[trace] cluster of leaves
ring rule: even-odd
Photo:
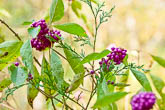
[[[0,70],[4,69],[9,64],[11,64],[8,68],[10,74],[10,78],[6,78],[0,82],[0,91],[2,91],[6,88],[8,88],[6,92],[6,97],[2,99],[7,101],[7,97],[12,94],[16,90],[21,87],[27,85],[27,98],[29,103],[33,108],[33,100],[35,99],[39,92],[46,96],[48,102],[50,99],[55,110],[54,100],[60,103],[64,104],[65,108],[73,109],[66,103],[67,99],[73,102],[80,106],[83,110],[87,110],[90,102],[93,96],[97,93],[97,98],[96,102],[92,108],[98,108],[101,110],[105,109],[112,110],[117,110],[117,106],[115,102],[122,98],[128,94],[127,92],[123,92],[124,87],[128,86],[127,81],[130,70],[140,84],[141,84],[144,91],[152,91],[150,84],[144,72],[148,71],[144,69],[143,70],[143,66],[137,66],[133,63],[129,63],[127,60],[128,58],[128,54],[125,58],[123,62],[119,65],[112,63],[110,71],[105,71],[100,67],[96,69],[95,62],[108,55],[111,52],[108,50],[104,50],[101,52],[95,52],[97,32],[102,23],[106,22],[111,16],[114,7],[107,11],[103,11],[104,3],[98,3],[97,1],[85,0],[81,0],[89,6],[93,14],[95,21],[95,32],[93,36],[94,40],[93,45],[90,41],[90,38],[87,34],[85,30],[78,24],[74,23],[69,23],[59,24],[53,25],[52,23],[60,20],[64,15],[64,5],[62,0],[52,0],[52,3],[50,9],[49,19],[50,25],[62,31],[66,32],[75,36],[75,42],[84,42],[80,45],[83,46],[86,44],[90,45],[93,49],[93,53],[86,56],[84,54],[82,55],[75,51],[70,45],[65,42],[61,40],[56,48],[61,47],[65,55],[63,55],[52,47],[49,50],[49,60],[46,59],[44,50],[43,53],[42,63],[40,64],[33,54],[33,52],[29,38],[27,41],[23,42],[17,34],[12,30],[12,31],[20,41],[7,41],[0,44]],[[92,90],[88,101],[85,107],[80,104],[72,98],[71,99],[70,94],[79,87],[83,83],[84,77],[88,77],[86,76],[91,76],[92,80]],[[60,57],[65,59],[68,63],[72,69],[75,75],[71,83],[64,81],[64,71],[62,63]],[[160,107],[165,106],[163,105],[165,96],[162,92],[162,89],[165,85],[163,81],[156,77],[151,75],[152,80],[157,83],[154,83],[156,88],[162,97],[158,102]],[[81,8],[81,2],[74,0],[71,5],[73,10],[78,17],[86,15],[80,15],[79,11]],[[40,26],[36,28],[29,28],[28,31],[30,36],[35,37],[37,36],[40,30]],[[21,56],[22,65],[17,67],[11,63],[18,57]],[[34,64],[35,60],[41,68],[41,72],[40,74]],[[153,56],[161,65],[165,66],[161,59]],[[29,80],[26,82],[29,73],[33,75],[33,80]],[[90,68],[85,68],[84,64],[88,63],[92,67]],[[90,74],[90,69],[94,70],[96,74]],[[109,80],[114,82],[114,84],[106,84]],[[26,22],[23,24],[28,25],[33,22]],[[96,3],[96,8],[94,8],[92,2]],[[10,88],[10,86],[13,82],[14,87]],[[57,99],[56,96],[63,96],[59,99]],[[99,21],[96,20],[99,15]],[[119,81],[115,80],[119,77]],[[15,48],[15,51],[12,49]]]

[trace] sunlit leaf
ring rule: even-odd
[[[6,41],[0,44],[0,70],[1,70],[6,67],[9,63],[13,62],[19,55],[20,57],[20,49],[23,43],[20,41]],[[13,50],[14,48],[14,52]]]
[[[84,29],[79,25],[75,23],[65,23],[67,24],[54,25],[54,27],[65,32],[79,36],[86,37],[87,37],[87,35]]]
[[[133,74],[136,78],[146,91],[152,91],[152,89],[148,80],[144,73],[141,72],[136,70],[136,69],[131,68],[131,70]]]
[[[119,100],[128,94],[127,92],[112,92],[114,93],[109,93],[105,95],[96,101],[96,102],[93,107],[94,108],[99,108],[109,105],[111,103],[115,102]]]
[[[162,58],[157,56],[151,55],[154,60],[163,67],[165,68],[165,59]]]
[[[64,15],[64,5],[62,0],[52,0],[52,3],[50,9],[50,22],[54,22],[60,20]]]
[[[12,82],[9,78],[6,78],[1,81],[0,82],[0,92],[4,91],[2,90],[8,87]]]

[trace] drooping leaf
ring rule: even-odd
[[[71,84],[68,89],[67,92],[71,92],[78,88],[79,86],[83,81],[84,73],[79,73],[81,74],[76,74],[74,77],[72,82],[71,83]]]
[[[39,33],[41,29],[41,27],[39,26],[37,27],[30,27],[28,30],[29,35],[30,35],[34,38],[36,38]]]
[[[73,52],[72,51],[65,48],[64,47],[64,52],[68,62],[70,65],[75,74],[78,74],[86,72],[85,71],[83,66],[81,65],[77,67],[77,65],[80,61],[81,63],[81,61],[78,55]]]
[[[131,70],[133,74],[136,78],[146,91],[152,91],[152,89],[148,80],[144,73],[141,72],[136,70],[136,69],[131,68]]]
[[[10,63],[15,60],[19,55],[20,57],[20,49],[23,43],[20,41],[6,41],[0,44],[0,71],[4,68]],[[14,48],[14,52],[13,50]]]
[[[98,99],[94,105],[93,108],[99,108],[104,107],[110,104],[111,103],[115,102],[119,100],[128,94],[127,92],[112,92],[114,93],[109,93]]]
[[[80,65],[84,64],[91,61],[100,59],[104,57],[110,53],[110,51],[108,50],[103,50],[102,52],[98,53],[92,53],[86,56],[79,64]]]
[[[0,82],[0,92],[4,91],[2,90],[9,86],[12,82],[9,78],[6,78],[1,81]]]
[[[28,74],[28,72],[26,68],[24,67],[16,67],[14,64],[12,65],[8,68],[10,74],[11,80],[16,86],[23,84],[27,78]]]
[[[39,85],[39,82],[41,82],[39,81],[39,73],[36,67],[34,66],[34,75],[33,75],[33,81],[35,85],[33,86],[33,85],[28,85],[28,87],[27,87],[27,99],[30,106],[33,108],[33,102],[34,100],[37,96],[39,91],[35,87],[37,87],[37,85]],[[36,86],[34,87],[34,86]]]
[[[74,0],[74,2],[73,0],[71,5],[73,12],[77,15],[75,16],[80,17],[79,10],[83,9],[82,8],[81,3],[78,1]]]
[[[156,89],[161,96],[163,96],[163,95],[162,91],[165,86],[165,85],[164,81],[160,78],[152,74],[150,74],[151,78]],[[165,94],[164,93],[164,95],[165,95]]]
[[[165,68],[165,59],[162,58],[157,56],[151,55],[154,60],[163,67]]]
[[[52,50],[51,57],[51,62],[50,62],[52,74],[55,78],[56,79],[56,83],[59,89],[61,89],[65,86],[67,86],[67,84],[64,80],[64,69],[63,69],[61,60],[57,54],[53,51]]]
[[[54,27],[65,32],[79,36],[86,37],[87,37],[87,35],[84,29],[79,25],[75,23],[65,23],[67,24],[54,25]]]
[[[50,22],[54,22],[60,20],[64,15],[64,5],[62,0],[52,0],[52,3],[50,9]]]
[[[20,55],[21,53],[22,60],[25,65],[33,75],[33,62],[32,49],[31,45],[30,40],[27,40],[23,45],[20,50]]]

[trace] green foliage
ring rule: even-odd
[[[0,82],[0,92],[1,92],[13,82],[8,78],[6,78],[1,81]]]
[[[33,74],[33,62],[32,49],[31,45],[30,40],[27,40],[22,46],[20,50],[20,52],[22,59],[23,62],[30,72]]]
[[[64,80],[64,69],[63,69],[61,60],[57,54],[53,51],[52,50],[51,56],[51,60],[50,64],[53,77],[54,76],[55,77],[57,86],[59,90],[64,88],[65,86],[69,86],[68,85]]]
[[[102,52],[98,53],[92,53],[86,56],[79,64],[80,65],[84,64],[91,61],[100,59],[104,57],[110,53],[110,51],[108,50],[103,50]]]
[[[39,26],[37,27],[31,27],[28,29],[28,33],[34,38],[37,37],[38,33],[39,34],[41,27]]]
[[[82,8],[82,6],[80,2],[76,0],[72,1],[72,2],[71,6],[73,11],[76,15],[78,17],[80,17],[79,10],[83,9]]]
[[[33,21],[26,21],[21,24],[23,25],[29,25],[33,23]]]
[[[14,61],[19,55],[20,57],[20,49],[23,43],[20,41],[6,41],[0,44],[0,71],[4,68],[10,63]],[[14,52],[13,50],[14,48]]]
[[[27,92],[27,99],[29,104],[33,109],[33,101],[36,97],[37,96],[39,91],[32,85],[28,85]]]
[[[128,80],[129,74],[129,70],[126,70],[125,73],[127,75],[121,75],[118,80],[121,84],[124,83],[122,84],[126,84]],[[125,86],[120,86],[116,88],[118,89],[116,90],[122,91],[123,91],[123,90]]]
[[[87,35],[85,31],[79,24],[73,23],[65,23],[67,24],[54,25],[54,27],[68,33],[73,34],[79,36],[87,37]]]
[[[53,94],[54,93],[54,89],[57,89],[56,86],[54,78],[52,74],[50,65],[46,59],[45,56],[43,56],[41,69],[41,73],[43,85],[44,87],[44,91],[49,94]]]
[[[52,0],[52,3],[50,9],[50,22],[54,22],[60,20],[64,15],[64,5],[62,0]]]
[[[144,73],[141,72],[136,70],[136,69],[131,68],[131,70],[133,74],[136,78],[146,91],[152,91],[152,89],[148,80]]]
[[[163,96],[164,95],[165,97],[165,94],[162,93],[162,91],[165,86],[165,85],[164,81],[160,78],[152,74],[150,75],[154,85],[156,89],[161,96]],[[162,97],[162,98],[163,98],[164,97]]]
[[[34,65],[33,67],[34,69],[33,82],[35,85],[33,85],[29,84],[27,88],[27,99],[29,104],[33,109],[33,102],[34,100],[37,96],[39,92],[36,88],[39,84],[40,80],[39,82],[39,73],[36,67]]]
[[[83,84],[83,78],[85,71],[83,66],[81,65],[77,67],[77,64],[81,61],[79,57],[76,55],[78,54],[76,54],[70,50],[69,50],[66,48],[64,48],[64,52],[68,62],[72,69],[76,75],[75,75],[70,87],[69,86],[69,90],[67,91],[72,91],[76,89],[82,82]]]
[[[165,68],[165,59],[162,58],[157,56],[151,55],[154,60],[163,67]]]
[[[8,68],[10,74],[11,80],[16,86],[22,85],[25,81],[27,78],[28,73],[27,68],[23,67],[16,67],[14,64],[12,65]]]
[[[109,105],[111,103],[115,102],[119,100],[128,94],[127,92],[112,92],[114,93],[109,93],[105,95],[99,99],[98,99],[93,107],[94,108],[99,108]]]

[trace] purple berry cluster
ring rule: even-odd
[[[117,48],[113,47],[111,48],[112,52],[108,55],[106,56],[110,59],[108,60],[113,60],[116,64],[120,64],[122,62],[126,55],[127,50],[121,48]]]
[[[108,80],[107,83],[107,85],[112,84],[113,86],[114,82],[115,81]]]
[[[29,73],[28,76],[27,81],[33,80],[33,77],[31,73]]]
[[[36,27],[40,26],[41,28],[39,33],[36,38],[32,38],[31,42],[32,48],[36,48],[36,50],[43,51],[41,50],[45,50],[45,48],[50,48],[54,42],[49,40],[46,36],[47,36],[47,35],[52,37],[53,38],[57,41],[60,39],[58,38],[61,37],[60,31],[54,30],[49,30],[49,29],[45,21],[46,20],[42,20],[42,19],[36,22],[33,22],[31,26],[32,27]],[[57,37],[58,35],[59,37]]]
[[[133,97],[131,102],[132,108],[132,110],[148,110],[152,109],[154,104],[155,104],[156,100],[156,97],[154,93],[150,92],[142,92],[134,96]]]

